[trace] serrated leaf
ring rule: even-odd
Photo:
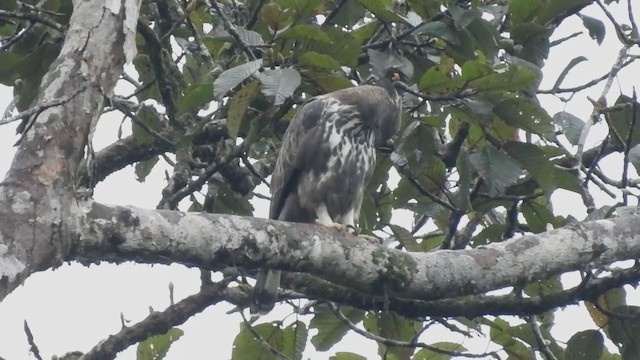
[[[171,345],[181,337],[184,333],[181,329],[173,328],[168,330],[165,334],[152,336],[145,340],[139,343],[136,352],[137,356],[137,360],[159,360],[164,359]]]
[[[318,333],[312,337],[311,342],[315,347],[317,351],[324,351],[328,350],[341,340],[342,338],[350,329],[344,322],[337,318],[329,308],[325,305],[314,306],[315,314],[309,325],[309,329],[317,329]],[[342,306],[341,311],[352,323],[356,324],[364,319],[365,312],[360,310],[344,306]]]
[[[582,331],[575,334],[569,339],[565,354],[565,360],[600,360],[604,347],[604,339],[601,333],[596,330],[585,330],[587,331]]]
[[[334,70],[340,69],[341,64],[329,55],[323,54],[316,52],[312,51],[308,51],[303,54],[300,58],[300,63],[304,66],[308,66],[318,68]]]
[[[187,112],[192,111],[196,112],[203,106],[214,100],[213,84],[209,83],[197,83],[189,86],[185,91],[184,95],[179,102],[176,116],[179,116]]]
[[[135,168],[136,180],[139,182],[144,182],[146,178],[150,173],[160,158],[157,155],[148,160],[139,162],[135,164]]]
[[[301,77],[299,72],[292,68],[268,70],[260,74],[259,78],[262,85],[262,91],[265,96],[272,97],[274,98],[274,105],[280,105],[284,103],[286,99],[292,96],[300,84],[301,82]]]
[[[447,360],[453,358],[449,355],[433,351],[425,348],[420,350],[413,356],[412,360]],[[461,344],[449,342],[440,342],[429,345],[433,347],[444,351],[455,352],[464,352],[468,350],[463,346]]]
[[[553,118],[554,123],[561,128],[568,141],[573,145],[577,145],[579,141],[585,123],[581,119],[577,117],[572,114],[563,111],[555,114]]]
[[[490,146],[484,146],[469,156],[471,163],[482,177],[489,188],[489,195],[492,196],[503,194],[507,187],[517,181],[522,172],[521,167],[512,159],[503,153]]]
[[[236,138],[243,127],[246,112],[247,108],[251,102],[258,93],[260,89],[260,81],[254,80],[244,86],[233,96],[229,102],[229,107],[227,123],[227,127],[230,137]]]
[[[262,65],[262,60],[258,59],[235,67],[222,72],[214,82],[214,97],[219,99],[225,96],[229,92],[258,71]]]
[[[525,130],[547,139],[555,139],[555,130],[553,124],[552,119],[544,109],[535,101],[529,98],[520,97],[505,100],[498,104],[494,109],[494,113],[500,117],[503,121],[511,126]]]

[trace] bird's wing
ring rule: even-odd
[[[323,100],[320,98],[312,98],[301,106],[294,117],[291,121],[284,135],[276,166],[272,175],[270,187],[272,195],[270,209],[270,218],[275,219],[279,219],[287,197],[297,190],[297,184],[300,173],[306,169],[308,156],[314,149],[308,149],[318,143],[316,141],[310,142],[307,140],[321,135],[318,133],[318,125],[321,121],[323,110]]]

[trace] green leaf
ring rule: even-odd
[[[528,346],[526,346],[514,336],[514,329],[504,320],[498,318],[490,323],[490,337],[492,341],[503,346],[503,350],[506,351],[510,358],[517,359],[536,359]]]
[[[301,360],[306,346],[308,333],[306,326],[303,322],[297,321],[283,329],[283,336],[284,344],[282,352],[285,355],[290,359],[295,360]]]
[[[503,235],[506,229],[506,226],[502,224],[490,224],[480,231],[477,235],[473,237],[472,243],[474,246],[480,246],[485,245],[489,243],[495,242],[499,242],[503,240]]]
[[[375,15],[376,18],[381,20],[385,22],[405,22],[393,9],[393,5],[391,0],[355,0],[358,2],[368,10]]]
[[[142,105],[136,113],[137,120],[139,120],[152,130],[160,131],[163,127],[160,114],[156,111],[154,107],[150,105]],[[132,135],[138,144],[145,144],[153,142],[156,138],[145,129],[137,124],[136,122],[132,122]]]
[[[331,23],[341,26],[352,27],[356,24],[362,19],[365,14],[365,8],[359,2],[355,1],[346,1],[333,19]]]
[[[629,160],[634,167],[635,167],[637,172],[640,173],[640,145],[635,145],[629,152]]]
[[[202,107],[215,99],[213,93],[213,84],[209,83],[199,83],[190,85],[185,91],[184,96],[179,100],[178,104],[177,117],[187,112],[191,112],[192,111],[197,113],[200,109]]]
[[[17,0],[0,0],[0,9],[10,11],[17,9]]]
[[[614,131],[613,142],[625,144],[629,136],[631,136],[631,140],[630,144],[632,147],[640,143],[640,125],[636,119],[640,119],[640,104],[629,97],[621,94],[616,101],[615,105],[619,105],[620,109],[609,113],[609,122],[612,127],[610,130]],[[633,134],[630,134],[630,132],[633,125]]]
[[[525,22],[532,21],[536,16],[542,10],[544,6],[544,2],[537,0],[513,0],[509,2],[509,6],[507,11],[513,24],[517,24]]]
[[[350,329],[344,322],[337,318],[331,310],[325,305],[314,306],[315,314],[309,325],[309,329],[317,329],[318,333],[312,337],[311,342],[315,347],[317,351],[326,351],[342,339],[342,338]],[[356,324],[364,319],[364,311],[344,306],[342,306],[341,311],[352,323]]]
[[[168,330],[165,334],[152,336],[139,343],[137,349],[137,360],[159,360],[164,359],[171,345],[181,337],[184,333],[181,329],[173,328]]]
[[[367,358],[363,356],[354,353],[348,352],[337,352],[337,353],[329,358],[329,360],[367,360]]]
[[[562,133],[566,136],[567,140],[573,145],[577,145],[579,141],[585,123],[579,118],[567,112],[562,112],[556,113],[553,117],[553,122],[562,129]]]
[[[536,75],[535,71],[529,68],[518,66],[512,64],[507,66],[503,65],[499,66],[494,70],[487,65],[474,60],[463,64],[462,75],[468,82],[465,87],[482,91],[507,90],[520,90],[530,87],[536,80]]]
[[[456,5],[455,5],[448,8],[449,11],[454,22],[455,27],[460,30],[469,27],[470,23],[482,16],[482,12],[476,9],[465,9]]]
[[[454,63],[453,59],[447,58],[442,60],[442,64],[435,65],[430,68],[424,73],[419,82],[419,89],[431,93],[437,93],[452,94],[458,92],[466,82],[464,78],[460,77],[454,77],[453,72],[455,63]]]
[[[515,160],[525,169],[526,169],[544,191],[549,193],[556,189],[553,173],[554,166],[544,152],[537,146],[533,144],[520,142],[507,142],[504,148],[509,156]]]
[[[424,24],[420,26],[415,30],[414,29],[414,34],[425,34],[433,36],[441,39],[449,43],[455,44],[459,44],[460,40],[457,32],[451,28],[443,22],[439,21],[431,21]]]
[[[261,324],[253,326],[253,330],[261,337],[263,341],[255,338],[253,333],[247,324],[242,323],[240,332],[236,337],[233,344],[232,356],[232,360],[243,360],[247,359],[264,360],[277,360],[281,359],[269,349],[272,348],[278,351],[282,351],[284,347],[284,338],[282,329],[277,325],[269,323]]]
[[[489,195],[492,196],[503,194],[507,187],[515,183],[523,171],[516,162],[503,153],[490,146],[483,146],[469,156],[471,163],[482,177],[489,188]]]
[[[308,51],[303,54],[300,58],[300,64],[304,66],[317,68],[324,69],[337,70],[341,68],[341,64],[329,55],[323,54],[316,52],[312,51]]]
[[[550,45],[549,38],[553,31],[544,26],[534,23],[523,23],[521,24],[514,25],[511,31],[511,37],[516,45],[521,45],[521,48],[514,53],[520,58],[530,62],[541,68],[544,64],[544,60],[548,57]]]
[[[411,252],[418,252],[422,251],[421,247],[418,245],[416,240],[410,232],[404,228],[400,226],[396,225],[389,225],[397,241],[399,241],[404,247],[406,249]]]
[[[405,341],[409,341],[413,339],[422,325],[420,322],[409,320],[395,313],[384,313],[378,314],[370,313],[365,318],[363,324],[366,330],[379,336],[389,339]],[[381,356],[386,355],[398,359],[408,359],[416,348],[389,346],[379,343],[379,348],[378,352]]]
[[[558,17],[568,12],[576,11],[592,3],[595,0],[565,0],[561,1],[552,1],[546,2],[546,5],[544,9],[540,14],[537,20],[538,23],[542,24],[546,24],[552,21]]]
[[[566,67],[565,67],[561,73],[553,86],[553,90],[559,88],[564,79],[570,70],[577,65],[582,62],[587,60],[587,58],[583,56],[580,56],[573,58]]]
[[[146,178],[150,173],[160,158],[157,155],[148,160],[139,162],[135,164],[135,168],[136,180],[139,182],[144,182]]]
[[[481,18],[477,18],[468,25],[467,28],[473,38],[474,38],[477,48],[480,49],[487,59],[495,59],[498,52],[498,45],[497,41],[499,37],[496,28],[488,21]]]
[[[261,35],[258,33],[254,31],[245,29],[244,27],[237,27],[236,29],[239,36],[242,41],[247,45],[252,46],[259,45],[263,45],[264,41]]]
[[[527,284],[524,289],[524,293],[530,297],[536,296],[540,296],[551,295],[563,290],[563,287],[559,277],[553,277],[553,278],[541,280],[536,280],[531,283]]]
[[[520,207],[520,211],[527,222],[533,233],[542,233],[548,230],[547,225],[550,224],[555,228],[557,224],[551,208],[551,206],[545,198],[537,198],[537,199],[524,202]]]
[[[262,67],[262,59],[251,61],[227,70],[220,74],[214,82],[214,94],[215,98],[220,99],[226,95],[230,91],[254,74]]]
[[[425,348],[420,350],[414,355],[413,360],[447,360],[453,358],[446,354],[441,353],[430,350]],[[449,342],[440,342],[438,343],[430,344],[430,346],[446,351],[453,352],[464,352],[468,350],[463,346],[461,344]]]
[[[607,335],[611,337],[606,327],[609,322],[609,316],[598,309],[601,308],[607,311],[611,311],[614,309],[626,304],[626,292],[624,288],[612,288],[596,298],[597,307],[594,303],[588,301],[584,301],[584,304],[588,311],[593,321],[598,327],[603,328],[607,331]]]
[[[322,43],[331,43],[331,40],[327,34],[323,32],[321,28],[317,25],[313,25],[301,24],[302,25],[297,25],[287,30],[279,36],[286,39],[292,39],[312,41],[316,41]]]
[[[300,84],[301,82],[301,77],[299,72],[292,68],[287,68],[283,69],[267,70],[260,74],[259,78],[262,85],[262,91],[265,96],[274,98],[274,105],[280,105],[284,103],[286,99],[292,96]]]
[[[511,126],[533,133],[550,140],[555,138],[555,131],[552,119],[544,109],[535,101],[529,98],[523,97],[518,97],[505,100],[498,104],[494,109],[494,113],[502,119],[506,123]]]
[[[244,127],[244,122],[246,111],[249,105],[258,93],[260,89],[260,81],[254,80],[244,86],[233,96],[229,102],[229,106],[227,123],[227,127],[230,137],[236,138]]]
[[[275,2],[271,2],[263,6],[261,10],[261,18],[266,25],[273,31],[277,31],[286,28],[293,21],[290,11],[285,11],[281,8],[279,4]]]
[[[311,83],[314,87],[310,89],[305,89],[305,91],[308,91],[313,95],[323,94],[342,89],[354,86],[348,79],[343,76],[334,75],[321,72],[306,72],[304,77],[309,79],[309,81],[305,81],[305,83]]]
[[[610,339],[619,347],[623,359],[628,360],[640,358],[640,320],[640,307],[623,305],[613,309],[612,312],[620,315],[609,317],[608,332]]]
[[[604,347],[604,339],[601,333],[596,330],[585,330],[587,331],[582,331],[575,334],[569,339],[565,354],[565,360],[600,360]]]

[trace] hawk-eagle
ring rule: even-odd
[[[321,224],[327,226],[354,226],[360,211],[365,187],[374,169],[376,158],[376,148],[385,145],[398,129],[401,111],[401,98],[393,84],[400,74],[394,67],[386,70],[375,85],[364,85],[340,90],[311,98],[300,106],[284,135],[281,148],[271,180],[271,193],[270,218],[284,221]],[[276,270],[260,270],[253,292],[252,312],[265,313],[272,309],[276,301],[281,272]]]

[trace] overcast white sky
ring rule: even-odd
[[[175,285],[175,301],[198,291],[200,283],[198,271],[178,266],[152,266],[127,264],[84,267],[77,264],[67,264],[58,269],[35,274],[0,304],[0,355],[8,360],[29,358],[28,346],[23,329],[23,320],[28,321],[42,355],[46,358],[74,350],[86,351],[101,340],[120,329],[120,312],[126,319],[136,322],[144,318],[151,308],[162,311],[169,303],[168,288],[169,281]],[[544,71],[545,77],[541,88],[547,89],[551,87],[564,67],[575,57],[582,55],[589,60],[580,64],[567,76],[564,86],[579,85],[610,70],[620,49],[612,27],[606,22],[608,36],[600,47],[589,37],[579,18],[574,16],[563,24],[553,38],[559,38],[580,30],[584,34],[552,50]],[[201,358],[230,358],[233,340],[239,330],[239,315],[225,315],[231,306],[223,304],[208,309],[180,326],[186,333],[171,349],[167,359]],[[109,177],[97,186],[94,198],[100,202],[154,209],[160,198],[160,191],[165,185],[164,174],[165,166],[157,165],[145,183],[136,182],[132,165]],[[553,332],[557,339],[566,341],[576,331],[596,327],[584,309],[571,305],[557,314]],[[605,84],[601,83],[589,92],[581,92],[567,105],[550,96],[541,96],[540,100],[550,114],[564,110],[586,120],[592,108],[586,96],[597,99]],[[330,352],[318,353],[308,344],[305,358],[326,359],[337,351],[351,351],[374,358],[378,347],[373,341],[354,335],[346,338]],[[487,351],[488,338],[463,339],[440,328],[426,332],[424,341],[428,343],[439,341],[460,341],[475,352]],[[121,119],[112,114],[101,119],[93,142],[97,150],[115,141]],[[615,101],[621,90],[629,95],[640,77],[640,64],[634,64],[621,72],[608,97],[609,104]],[[560,215],[570,214],[580,219],[586,215],[580,198],[576,195],[561,191],[554,195],[556,213]],[[0,175],[7,171],[14,153],[12,145],[16,140],[14,133],[15,123],[0,128]],[[0,85],[0,111],[4,111],[11,98],[11,90]],[[604,137],[603,125],[596,125],[588,142],[595,143]],[[605,165],[611,167],[608,173],[618,179],[620,172],[617,160],[608,159]],[[612,8],[617,18],[626,22],[625,2]],[[289,309],[280,307],[264,319],[282,319]],[[267,203],[255,203],[256,216],[267,217]],[[605,18],[597,7],[591,6],[582,13],[601,19]],[[118,359],[135,359],[135,346],[119,355]],[[411,218],[394,217],[397,223],[409,226]],[[614,202],[603,196],[597,196],[598,205]],[[130,125],[127,120],[123,127],[125,136],[130,133]],[[565,281],[576,281],[568,277]]]

